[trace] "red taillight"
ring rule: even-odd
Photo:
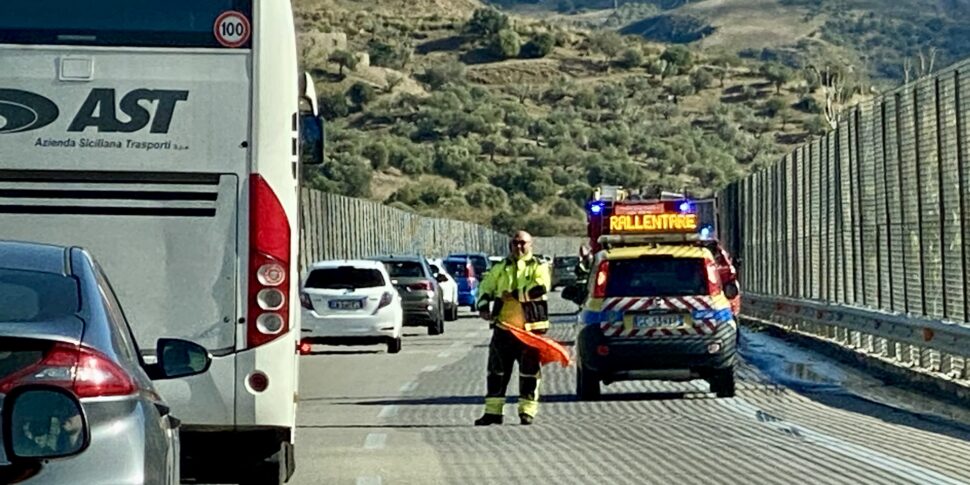
[[[6,394],[16,387],[28,384],[41,384],[58,386],[72,391],[80,398],[131,395],[137,390],[134,380],[130,374],[99,352],[92,349],[61,343],[53,345],[41,361],[12,374],[0,381],[0,393]]]
[[[707,277],[708,289],[708,294],[712,296],[717,295],[721,293],[721,285],[717,268],[714,262],[709,260],[705,260],[705,265]]]
[[[409,289],[417,291],[433,291],[433,284],[429,281],[420,281],[422,282],[415,283],[408,285]]]
[[[308,294],[304,292],[301,292],[300,295],[301,306],[306,309],[313,309],[312,303]]]
[[[312,350],[312,345],[310,342],[306,341],[302,341],[299,346],[299,351],[300,355],[305,355],[309,354]]]
[[[393,300],[393,295],[389,292],[384,292],[379,302],[378,309],[380,309],[390,305]]]
[[[596,275],[595,285],[593,291],[593,298],[606,298],[606,289],[608,278],[609,262],[605,260],[599,263]]]
[[[262,345],[286,333],[289,328],[289,297],[290,291],[288,274],[290,258],[290,225],[283,206],[267,182],[258,173],[250,176],[250,241],[247,340],[249,348]],[[301,305],[311,309],[304,300],[301,294]]]

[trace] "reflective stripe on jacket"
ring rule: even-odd
[[[478,288],[478,297],[476,305],[478,309],[487,309],[492,302],[498,302],[499,310],[495,312],[495,319],[502,322],[528,331],[549,329],[547,302],[547,295],[551,287],[551,272],[549,265],[540,261],[531,254],[519,260],[506,259],[492,267],[484,277]]]

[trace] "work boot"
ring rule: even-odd
[[[534,420],[534,417],[524,413],[523,413],[519,415],[520,419],[520,423],[523,425],[529,425],[533,424]]]
[[[474,423],[475,426],[486,426],[494,424],[503,424],[503,416],[496,414],[491,414],[485,413],[481,418],[477,419]]]

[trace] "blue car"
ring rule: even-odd
[[[450,256],[442,261],[446,270],[455,280],[458,286],[458,307],[467,307],[474,311],[477,294],[477,290],[480,278],[471,259],[463,256]]]

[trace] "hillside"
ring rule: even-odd
[[[470,0],[416,0],[405,2],[330,0],[296,1],[304,67],[315,77],[322,109],[329,121],[327,163],[306,173],[308,183],[319,189],[377,200],[423,214],[471,220],[505,230],[524,222],[512,214],[527,214],[524,224],[538,235],[583,233],[582,207],[591,187],[604,182],[709,195],[754,168],[772,162],[797,143],[826,130],[823,88],[779,64],[645,41],[642,37],[590,31],[543,20],[504,15]]]
[[[781,57],[783,61],[794,67],[809,63],[823,52],[834,52],[860,66],[884,88],[918,76],[933,68],[937,69],[970,56],[970,0],[619,0],[614,4],[613,0],[492,0],[494,4],[535,15],[584,26],[621,29],[625,33],[643,35],[650,40],[666,42],[696,43],[699,48],[719,48],[749,56]]]

